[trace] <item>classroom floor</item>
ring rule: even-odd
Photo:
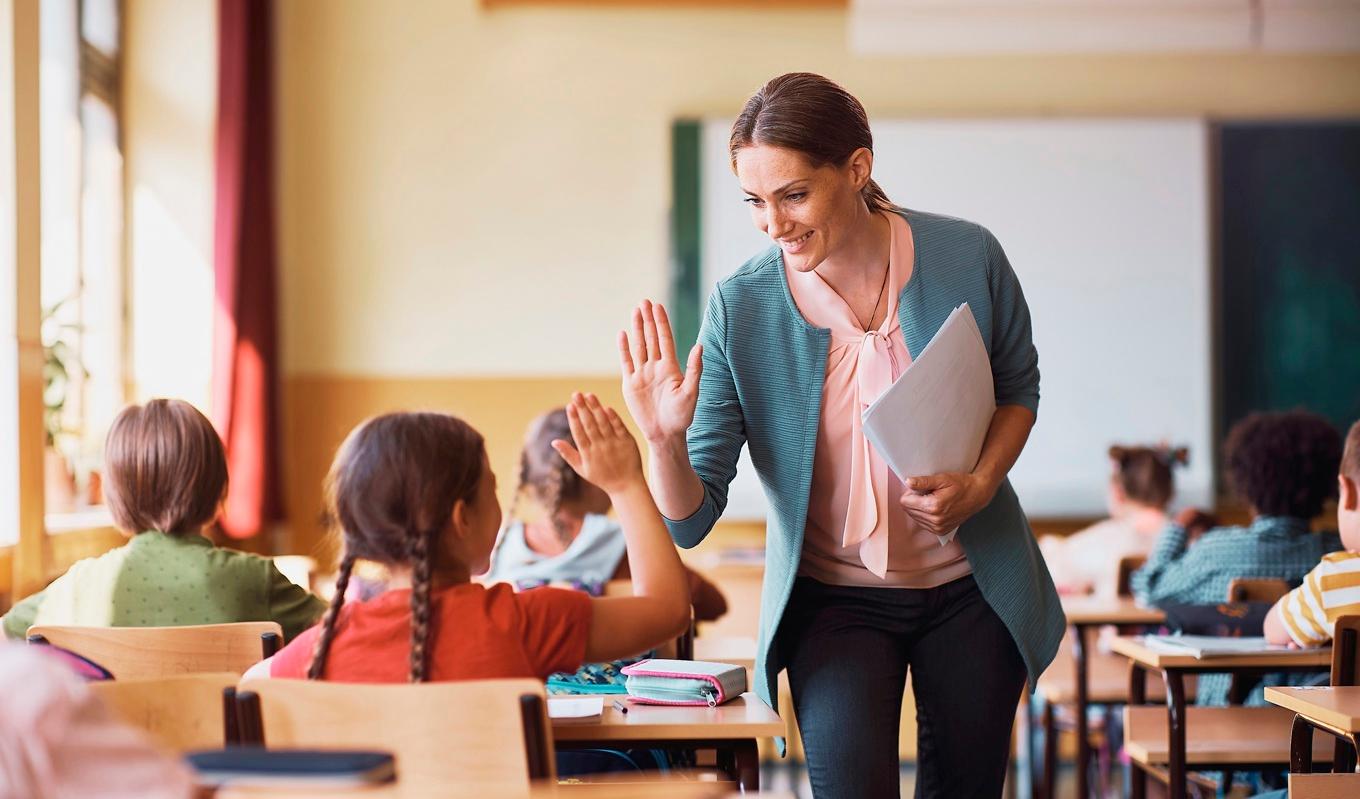
[[[763,790],[789,792],[799,799],[812,799],[812,793],[808,780],[806,770],[799,764],[784,762],[766,762],[761,765],[761,786]],[[913,797],[915,790],[915,766],[903,766],[901,770],[900,789],[900,797]],[[1068,796],[1075,793],[1075,778],[1069,769],[1068,773],[1059,774],[1058,796]],[[1005,799],[1016,799],[1016,792],[1014,782],[1014,769],[1009,776],[1004,795]]]

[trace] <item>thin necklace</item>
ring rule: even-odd
[[[860,321],[856,314],[856,321],[861,324],[861,329],[867,332],[871,330],[870,325],[875,317],[879,306],[885,296],[887,279],[890,272],[890,264],[885,267],[883,279],[880,287],[880,291],[867,323]]]

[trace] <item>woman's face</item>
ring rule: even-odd
[[[868,183],[873,155],[863,147],[851,155],[844,166],[826,165],[814,168],[799,151],[767,145],[752,145],[738,150],[735,159],[736,173],[751,213],[753,224],[781,248],[785,263],[799,272],[810,272],[833,254],[867,209],[859,191]]]

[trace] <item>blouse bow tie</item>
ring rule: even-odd
[[[851,426],[851,476],[842,545],[848,548],[857,544],[861,561],[868,570],[880,578],[886,578],[889,540],[888,512],[889,492],[889,470],[883,459],[876,456],[863,432],[862,413],[893,383],[893,374],[898,370],[897,361],[885,333],[870,331],[863,334],[858,347],[855,386],[855,412]]]

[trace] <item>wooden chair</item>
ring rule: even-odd
[[[1289,584],[1282,579],[1270,578],[1235,578],[1230,581],[1226,599],[1230,602],[1275,602],[1289,592]]]
[[[116,680],[89,683],[90,690],[117,716],[129,724],[144,730],[162,747],[175,752],[215,748],[236,743],[234,689],[240,675],[234,672],[211,672],[153,679]]]
[[[1234,578],[1229,583],[1226,600],[1230,602],[1275,602],[1289,592],[1289,584],[1281,578]],[[1231,680],[1229,691],[1229,703],[1235,705],[1241,704],[1258,684],[1263,674],[1234,674]]]
[[[1117,576],[1116,589],[1118,597],[1132,597],[1131,580],[1131,575],[1145,564],[1147,557],[1134,555],[1120,558],[1117,568]]]
[[[257,662],[276,653],[281,643],[281,627],[275,622],[242,622],[236,623],[171,627],[90,627],[35,625],[28,629],[28,641],[34,644],[51,644],[74,652],[104,667],[117,679],[149,679],[207,672],[231,672],[240,675]]]
[[[273,747],[362,748],[394,752],[403,793],[452,797],[527,796],[531,779],[555,779],[552,735],[546,711],[545,690],[541,681],[529,679],[485,680],[440,683],[384,685],[265,679],[245,682],[236,693],[243,742]]]

